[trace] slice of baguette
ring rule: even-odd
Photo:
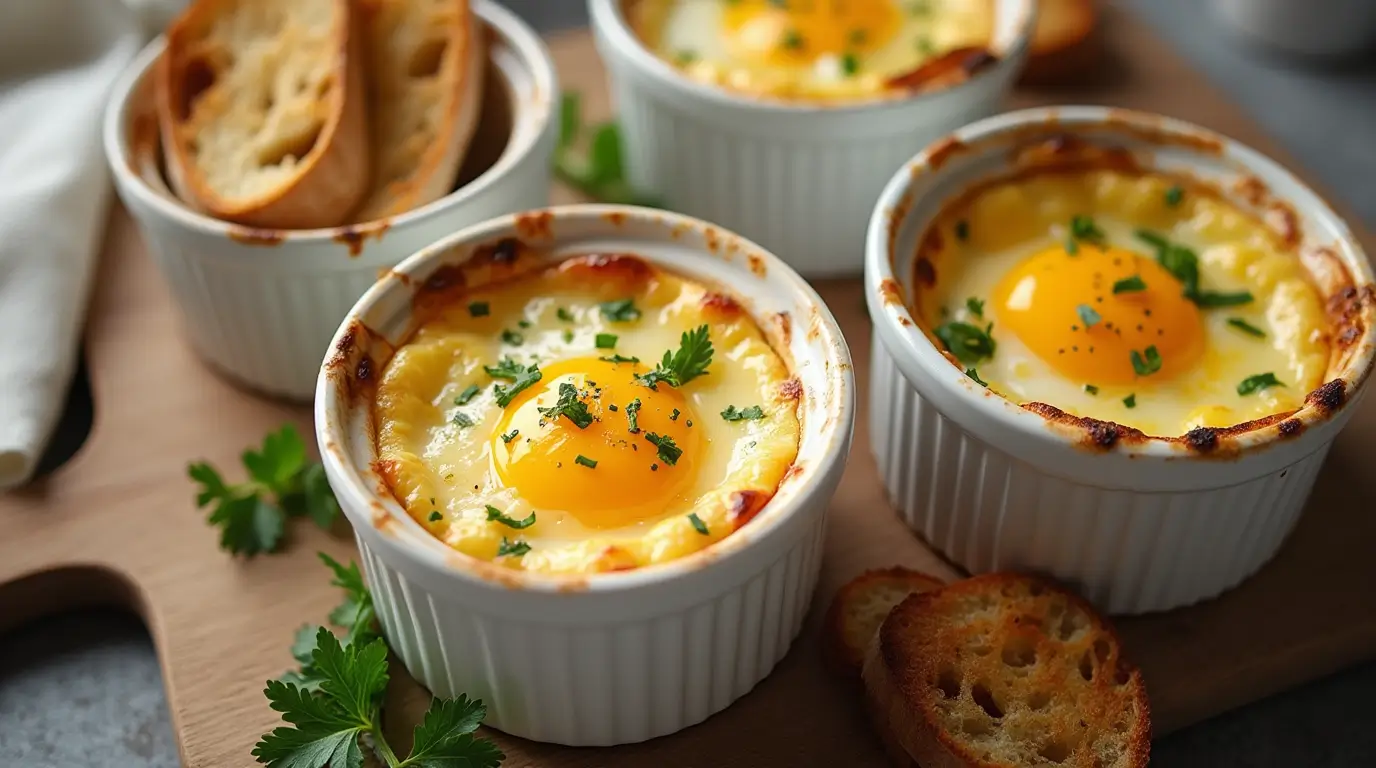
[[[375,220],[418,207],[450,193],[479,119],[485,64],[485,47],[468,0],[366,0],[365,10],[368,32],[369,100],[373,134],[374,182],[366,200],[352,218],[359,222]]]
[[[1088,75],[1095,65],[1095,59],[1098,53],[1098,41],[1094,34],[1098,15],[1094,0],[1040,0],[1037,19],[1026,64],[1021,77],[1022,82],[1039,85],[1049,85],[1076,79],[1077,75]]]
[[[830,664],[845,678],[857,681],[871,640],[892,608],[909,595],[939,588],[944,583],[935,577],[902,567],[893,567],[867,571],[842,586],[832,600],[826,616],[823,640],[825,654]]]
[[[196,0],[170,27],[158,77],[157,97],[160,129],[170,183],[182,201],[215,217],[255,227],[299,229],[343,224],[366,192],[369,180],[367,118],[352,0]]]
[[[1149,706],[1140,673],[1124,659],[1119,640],[1109,625],[1081,598],[1043,579],[1015,574],[990,574],[908,597],[889,614],[868,651],[863,672],[868,707],[881,732],[887,731],[922,768],[1020,768],[1026,766],[1137,768],[1148,765],[1150,741]]]

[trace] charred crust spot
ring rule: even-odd
[[[741,306],[732,296],[716,292],[707,292],[700,298],[700,306],[706,312],[716,314],[725,318],[733,318],[740,315],[743,311]]]
[[[1246,175],[1236,181],[1233,186],[1235,193],[1245,201],[1254,206],[1259,206],[1270,196],[1270,191],[1263,181],[1254,176]]]
[[[1326,414],[1330,414],[1336,411],[1344,405],[1346,398],[1345,382],[1341,379],[1335,379],[1325,383],[1308,394],[1305,399],[1305,404],[1318,409]]]
[[[887,84],[893,88],[913,90],[920,90],[953,85],[964,81],[998,61],[997,57],[986,48],[973,46],[967,46],[954,49],[924,63],[916,69],[890,79]]]
[[[802,386],[800,381],[796,377],[792,377],[780,383],[779,388],[780,395],[785,399],[796,401],[802,398]]]
[[[935,227],[931,227],[925,235],[920,250],[920,254],[932,254],[940,251],[944,245],[944,239],[939,229]]]
[[[350,225],[338,228],[332,236],[332,240],[346,246],[350,257],[356,257],[361,254],[366,240],[370,237],[376,237],[379,241],[390,227],[390,220],[385,220],[359,225]]]
[[[936,142],[928,152],[927,165],[934,170],[938,169],[953,157],[968,149],[968,145],[954,136],[946,136]]]
[[[549,211],[537,211],[517,215],[515,222],[516,230],[521,237],[529,239],[548,239],[552,237],[552,228],[553,214]]]
[[[912,320],[906,316],[899,316],[898,319],[899,324],[906,327],[911,327],[915,325]]]
[[[638,567],[632,554],[624,548],[614,545],[608,545],[601,550],[596,559],[597,570],[604,572],[613,572],[633,570]]]
[[[792,330],[792,323],[791,316],[786,312],[779,312],[772,316],[773,321],[777,328],[781,345],[785,348],[791,346]]]
[[[1120,427],[1115,423],[1095,420],[1086,420],[1085,428],[1091,443],[1098,447],[1106,450],[1112,448],[1117,442],[1120,436]]]
[[[420,287],[423,292],[434,293],[443,292],[453,288],[463,286],[466,281],[462,269],[455,265],[441,265],[424,280]]]
[[[1220,441],[1219,432],[1216,428],[1202,426],[1192,429],[1183,436],[1182,441],[1190,449],[1200,453],[1209,453],[1217,448]]]
[[[1266,225],[1273,230],[1287,247],[1294,247],[1299,244],[1301,237],[1301,231],[1297,215],[1287,203],[1277,201],[1272,203],[1268,208],[1263,219]]]
[[[231,226],[228,230],[228,237],[235,242],[251,246],[276,246],[281,244],[285,238],[285,234],[281,230],[263,229],[235,226]]]
[[[759,512],[768,500],[768,495],[759,491],[747,489],[734,492],[729,497],[727,503],[726,518],[733,531],[738,530],[752,520]]]
[[[936,271],[932,262],[926,256],[921,256],[916,261],[914,265],[914,275],[917,282],[922,285],[929,287],[935,285],[937,277]]]
[[[794,463],[786,470],[780,480],[780,486],[802,475],[804,470],[802,466],[796,463]]]
[[[1083,432],[1083,437],[1079,442],[1084,446],[1095,451],[1107,451],[1121,443],[1135,443],[1144,441],[1148,438],[1146,434],[1134,428],[1111,422],[1072,415],[1046,403],[1031,402],[1022,405],[1021,407],[1040,416],[1050,422]]]
[[[721,244],[720,235],[714,227],[708,226],[704,228],[703,234],[706,247],[710,252],[715,254],[719,252]]]
[[[891,304],[902,305],[903,300],[901,288],[896,281],[891,278],[886,278],[881,281],[879,288],[880,297],[883,302],[887,304]]]
[[[620,253],[594,253],[571,258],[561,263],[558,268],[560,273],[598,280],[614,280],[624,284],[638,284],[646,282],[654,276],[654,268],[647,262],[635,255]]]
[[[619,227],[625,222],[625,214],[621,212],[616,212],[615,211],[604,214],[604,219],[614,226]]]
[[[504,237],[495,242],[478,246],[475,250],[471,261],[477,263],[485,263],[497,265],[510,265],[515,263],[524,247],[519,239],[514,237]]]
[[[765,277],[767,273],[763,258],[757,254],[748,254],[747,257],[748,266],[752,273],[759,277]]]
[[[329,365],[334,369],[346,363],[357,342],[357,338],[362,328],[361,324],[356,321],[351,321],[335,347],[335,354]]]
[[[371,358],[365,355],[358,361],[355,370],[355,377],[358,382],[366,384],[372,380],[373,374],[373,364]]]
[[[1281,437],[1286,438],[1291,438],[1297,436],[1303,432],[1304,426],[1302,422],[1297,419],[1291,418],[1283,421],[1278,425],[1278,432]]]

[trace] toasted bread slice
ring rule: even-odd
[[[468,0],[368,0],[365,9],[368,30],[369,98],[373,135],[374,184],[361,208],[354,215],[355,221],[370,221],[416,208],[450,193],[478,122],[484,78],[485,47]]]
[[[1150,740],[1149,706],[1140,673],[1123,658],[1120,642],[1109,625],[1081,598],[1043,579],[1014,574],[990,574],[908,597],[889,614],[868,651],[863,672],[868,707],[882,734],[886,729],[909,756],[925,768],[1019,768],[1027,766],[1138,768],[1148,764]]]
[[[367,117],[351,0],[197,0],[169,27],[166,52],[160,65],[157,94],[160,129],[170,184],[184,202],[215,217],[256,227],[298,229],[343,224],[367,191],[369,179]]]
[[[831,603],[826,616],[823,643],[828,660],[838,672],[849,679],[857,680],[871,640],[892,608],[909,595],[939,588],[943,582],[933,577],[901,566],[867,571],[842,586]]]
[[[1097,42],[1094,35],[1098,15],[1094,0],[1040,0],[1037,20],[1027,62],[1022,75],[1023,82],[1037,84],[1049,84],[1072,79],[1077,72],[1092,67],[1097,49]]]

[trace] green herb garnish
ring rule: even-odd
[[[475,384],[471,384],[466,388],[456,397],[454,401],[456,405],[462,406],[467,404],[481,392],[481,388]]]
[[[527,528],[536,522],[536,514],[533,510],[525,519],[517,520],[504,514],[497,508],[491,505],[485,505],[486,517],[487,521],[495,522],[513,529],[519,530]]]
[[[848,52],[841,57],[841,69],[843,74],[849,77],[856,75],[859,69],[859,59],[854,53]]]
[[[431,522],[437,522],[443,519],[443,515],[438,511],[436,510],[431,512],[427,519]]]
[[[676,56],[676,61],[679,66],[687,66],[698,60],[699,56],[695,51],[689,49],[679,50]]]
[[[966,307],[971,314],[977,317],[983,318],[984,301],[981,300],[975,297],[969,297],[966,301]]]
[[[1239,317],[1231,317],[1226,320],[1228,325],[1238,329],[1247,334],[1255,337],[1262,338],[1266,336],[1265,332],[1261,329],[1251,324],[1245,320]]]
[[[566,92],[561,100],[559,140],[554,152],[554,169],[557,176],[563,181],[589,197],[604,202],[659,207],[658,200],[631,187],[625,176],[620,132],[616,123],[610,122],[588,127],[585,132],[581,117],[581,98],[577,92]],[[580,152],[576,146],[584,133],[591,135],[586,152]]]
[[[1135,408],[1136,404],[1136,400],[1135,393],[1129,395],[1122,400],[1124,406],[1130,409]]]
[[[687,517],[695,530],[700,534],[706,536],[711,534],[705,522],[695,513],[690,513]]]
[[[468,310],[471,317],[483,317],[490,315],[490,307],[487,302],[473,301],[468,304]]]
[[[781,44],[785,49],[792,50],[800,50],[803,46],[803,39],[800,33],[795,29],[789,29],[783,35],[781,39]]]
[[[761,406],[755,405],[740,409],[733,405],[729,405],[720,414],[724,420],[732,422],[747,420],[759,420],[764,418],[764,413]]]
[[[540,380],[543,376],[537,364],[533,364],[515,376],[511,386],[494,385],[494,393],[496,401],[499,407],[505,408],[517,394]]]
[[[1112,291],[1115,294],[1139,292],[1144,291],[1146,287],[1145,283],[1139,275],[1132,275],[1132,276],[1118,280],[1113,284]]]
[[[705,374],[714,354],[713,346],[709,336],[709,325],[703,324],[693,330],[681,333],[679,348],[673,353],[666,351],[662,360],[656,368],[648,373],[635,375],[636,382],[655,390],[658,383],[663,382],[675,387],[681,387],[693,379]]]
[[[498,362],[496,366],[484,366],[484,371],[491,377],[495,379],[515,380],[521,376],[526,370],[520,363],[509,357],[503,357]]]
[[[549,408],[536,408],[541,415],[553,421],[557,420],[562,415],[581,429],[585,429],[593,422],[594,418],[588,409],[586,404],[580,400],[578,390],[572,383],[566,381],[559,384],[559,396],[555,405]]]
[[[951,354],[963,363],[970,365],[994,355],[997,345],[991,335],[992,322],[984,329],[964,322],[949,322],[935,328],[933,332]]]
[[[595,346],[599,349],[614,349],[618,340],[618,336],[614,334],[598,333],[595,337]]]
[[[1250,376],[1237,385],[1237,393],[1241,396],[1247,396],[1268,388],[1278,386],[1285,386],[1273,373],[1269,372]]]
[[[1252,302],[1255,298],[1247,291],[1229,293],[1201,290],[1199,284],[1199,274],[1198,257],[1194,251],[1184,246],[1173,243],[1160,235],[1147,230],[1137,230],[1134,235],[1155,248],[1158,262],[1184,285],[1183,295],[1198,306],[1205,309],[1239,305]]]
[[[1097,386],[1090,384],[1085,384],[1083,388],[1085,392],[1091,395],[1096,395],[1099,393],[1099,389]]]
[[[1178,206],[1182,200],[1184,191],[1179,185],[1174,185],[1167,189],[1164,195],[1164,199],[1167,206],[1172,207]]]
[[[1229,292],[1200,291],[1190,298],[1200,307],[1206,309],[1241,305],[1250,303],[1255,299],[1249,291]]]
[[[617,354],[609,356],[599,357],[598,359],[616,364],[625,363],[639,363],[640,359],[637,357],[630,357]]]
[[[590,469],[595,469],[597,465],[597,461],[589,458],[581,454],[578,454],[575,459],[575,463],[586,467]]]
[[[475,422],[472,418],[462,411],[457,411],[454,416],[452,421],[461,428],[468,428],[474,426]]]
[[[1132,349],[1131,360],[1134,370],[1138,376],[1145,376],[1153,374],[1160,370],[1162,363],[1162,359],[1156,347],[1152,345],[1147,347],[1142,353]]]
[[[682,450],[674,442],[670,436],[661,436],[654,433],[645,433],[645,438],[657,447],[659,459],[668,465],[673,466],[682,455]]]
[[[969,232],[969,228],[968,221],[962,219],[957,221],[954,226],[954,231],[957,238],[962,241],[968,240]]]
[[[1102,320],[1100,314],[1088,304],[1079,304],[1076,308],[1077,313],[1084,325],[1086,329],[1094,326]]]
[[[972,367],[965,369],[965,375],[972,380],[981,386],[987,388],[988,386],[987,382],[981,379],[978,374],[977,369]]]
[[[519,557],[529,552],[531,548],[530,545],[523,541],[511,542],[505,537],[503,537],[497,550],[496,557],[512,556]]]
[[[635,398],[626,406],[625,410],[628,421],[628,431],[632,433],[639,433],[638,420],[638,414],[642,406],[641,402],[639,398]]]
[[[1086,242],[1103,248],[1106,241],[1106,236],[1091,217],[1082,215],[1074,215],[1069,226],[1069,236],[1065,245],[1065,250],[1072,255],[1078,253],[1078,242]]]
[[[504,329],[501,333],[501,339],[503,343],[515,346],[518,346],[524,343],[524,336],[519,332],[508,329]]]
[[[603,317],[612,322],[629,322],[637,320],[641,317],[641,311],[635,306],[633,297],[599,303],[598,307]]]
[[[501,434],[501,438],[504,443],[508,444],[517,437],[519,433],[519,429],[512,429],[510,432]]]

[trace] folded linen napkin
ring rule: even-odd
[[[0,31],[0,490],[15,486],[29,479],[63,408],[75,361],[88,290],[105,225],[110,186],[100,141],[102,116],[111,86],[148,37],[160,30],[185,0],[5,0]]]

